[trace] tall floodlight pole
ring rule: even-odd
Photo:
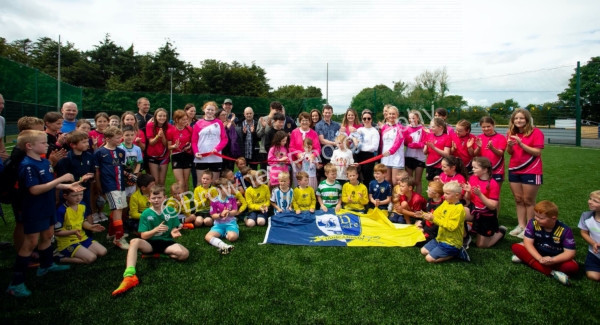
[[[170,73],[170,118],[172,121],[172,117],[173,95],[173,73],[175,70],[175,68],[171,67],[168,68],[168,69]]]
[[[576,146],[580,147],[581,145],[581,116],[580,93],[580,63],[581,62],[577,61],[576,80],[576,100],[575,104],[576,108]]]
[[[57,108],[60,112],[61,102],[61,41],[60,36],[59,34],[58,43],[58,59],[57,80],[58,78],[57,87]]]

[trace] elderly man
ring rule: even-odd
[[[258,120],[254,118],[254,113],[252,107],[246,107],[244,111],[244,119],[238,127],[241,131],[241,140],[243,151],[243,155],[248,163],[255,162],[253,163],[260,162],[261,157],[259,154],[260,145],[259,144],[259,138],[257,134],[258,128]],[[254,169],[257,169],[258,165],[256,164],[250,164],[248,165]]]
[[[78,109],[76,104],[73,102],[65,102],[61,109],[61,113],[63,117],[63,125],[61,129],[61,133],[68,133],[76,129]]]
[[[137,103],[138,111],[135,115],[136,119],[138,123],[138,128],[145,131],[146,124],[153,116],[149,113],[150,107],[150,103],[148,99],[144,97],[142,97],[137,100]]]

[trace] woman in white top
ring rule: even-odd
[[[361,116],[363,126],[357,129],[360,136],[359,151],[356,157],[356,162],[361,162],[374,157],[377,153],[379,149],[380,139],[379,131],[372,125],[373,121],[373,114],[370,110],[366,109],[362,111]],[[360,172],[363,182],[367,186],[373,178],[373,169],[376,163],[376,161],[360,165]]]

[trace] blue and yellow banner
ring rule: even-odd
[[[419,228],[411,225],[396,225],[390,222],[383,211],[376,209],[364,214],[343,210],[336,214],[319,211],[313,213],[305,212],[299,215],[292,212],[279,214],[270,218],[268,228],[263,243],[292,245],[333,246],[398,246],[402,247],[413,246],[420,241],[424,241],[425,237]]]

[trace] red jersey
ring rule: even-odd
[[[523,150],[518,144],[512,146],[513,151],[509,163],[509,172],[516,174],[527,174],[542,175],[543,173],[541,155],[536,157],[531,155]],[[522,134],[516,134],[521,139],[522,143],[530,147],[544,149],[544,134],[537,128],[533,128],[532,132],[529,136],[525,136]]]
[[[186,152],[190,154],[192,153],[190,143],[191,145],[192,133],[192,129],[190,126],[186,126],[181,130],[174,126],[169,128],[166,135],[167,137],[167,141],[171,141],[171,144],[175,144],[179,139],[179,146],[172,150],[172,154],[178,154],[176,153]],[[187,150],[183,149],[187,146]]]
[[[399,202],[399,203],[406,202],[408,203],[408,206],[411,211],[420,211],[424,210],[427,204],[427,202],[423,197],[423,196],[413,191],[410,199],[409,201],[405,195],[400,195]]]
[[[148,142],[146,150],[148,156],[156,158],[164,158],[168,156],[168,149],[166,145],[165,146],[160,138],[154,145],[151,145],[149,140]],[[153,139],[156,135],[154,128],[154,123],[155,122],[151,121],[146,124],[146,135],[148,139]],[[167,132],[165,133],[165,137],[169,133],[169,129],[173,126],[167,123]]]
[[[437,136],[433,133],[429,133],[427,137],[426,142],[431,141],[433,142],[435,147],[443,151],[446,148],[451,148],[451,140],[449,135],[445,133],[441,134],[442,135]],[[427,153],[426,166],[429,167],[441,168],[441,161],[444,158],[431,148],[428,148]]]
[[[480,152],[480,156],[488,158],[490,160],[492,167],[492,174],[497,175],[504,175],[504,155],[498,156],[487,147],[489,142],[491,142],[493,147],[504,152],[507,146],[507,139],[503,136],[497,133],[492,134],[494,135],[488,136],[482,134],[478,135],[482,142]]]
[[[500,193],[500,188],[497,182],[492,178],[488,180],[481,180],[477,175],[472,175],[469,179],[469,183],[471,186],[470,200],[476,208],[484,208],[485,206],[481,200],[478,196],[473,193],[473,188],[479,187],[484,196],[490,199],[498,201]]]
[[[470,167],[471,165],[472,157],[469,153],[467,144],[470,139],[473,139],[473,144],[472,148],[474,151],[476,147],[475,140],[476,136],[470,133],[463,137],[459,137],[455,132],[451,136],[452,141],[454,144],[455,150],[453,154],[456,157],[461,159],[465,167]]]

